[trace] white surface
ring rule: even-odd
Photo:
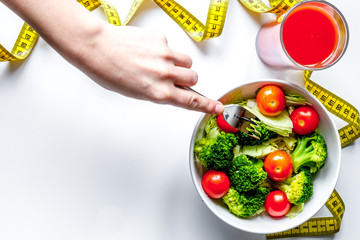
[[[0,239],[13,240],[27,239],[48,240],[67,239],[71,240],[154,239],[265,239],[265,235],[250,234],[236,229],[222,222],[201,201],[191,180],[188,162],[188,150],[193,129],[201,114],[169,106],[159,105],[127,98],[101,88],[65,61],[40,38],[30,57],[21,64],[0,63]],[[149,0],[144,3],[130,25],[156,29],[165,33],[172,48],[190,55],[193,60],[193,68],[199,73],[199,82],[195,89],[211,98],[218,98],[231,89],[249,80],[263,78],[276,78],[301,83],[303,74],[299,71],[275,71],[264,66],[255,53],[255,35],[262,24],[275,17],[270,14],[256,14],[248,11],[237,1],[231,0],[223,34],[219,38],[199,43],[194,42],[160,9]],[[345,1],[331,0],[345,14],[350,30],[350,40],[348,49],[342,60],[330,69],[314,73],[313,80],[342,97],[360,109],[358,65],[360,34],[360,2],[353,0]],[[342,167],[336,189],[347,205],[340,233],[319,239],[352,239],[360,234],[358,223],[360,194],[357,187],[360,164],[360,140],[342,150]],[[0,4],[1,43],[10,50],[22,25],[21,20]],[[209,1],[177,0],[187,9],[205,23]],[[123,21],[132,2],[109,0],[118,10]],[[330,216],[325,207],[315,216]],[[95,10],[94,17],[105,19],[101,10]],[[334,121],[339,128],[346,124],[334,117]]]
[[[289,91],[297,93],[306,98],[311,104],[319,115],[319,132],[324,138],[327,144],[328,156],[326,160],[326,164],[319,174],[314,179],[314,193],[310,200],[305,204],[304,209],[301,214],[291,219],[286,217],[275,219],[266,214],[251,218],[242,219],[237,217],[229,212],[227,207],[222,200],[214,200],[208,197],[202,187],[201,181],[207,169],[203,167],[198,158],[194,158],[194,143],[204,136],[204,128],[211,115],[204,113],[197,123],[194,132],[191,142],[189,162],[192,179],[201,198],[213,213],[225,222],[238,229],[253,233],[260,233],[264,234],[282,232],[296,227],[303,223],[316,214],[324,205],[332,193],[336,185],[341,166],[341,145],[340,140],[336,126],[329,115],[330,115],[324,106],[310,93],[303,88],[285,81],[270,79],[260,79],[255,81],[245,83],[234,89],[224,94],[220,99],[225,104],[229,104],[250,98],[255,98],[255,92],[260,88],[267,85],[273,84],[285,91]]]

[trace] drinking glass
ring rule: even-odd
[[[261,60],[266,64],[275,68],[309,70],[319,70],[327,68],[335,64],[342,57],[346,50],[349,39],[349,32],[347,23],[343,15],[335,6],[328,2],[319,0],[314,0],[310,1],[302,1],[295,5],[282,16],[277,19],[262,26],[257,35],[256,42],[256,46],[257,52]]]

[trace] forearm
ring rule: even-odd
[[[101,29],[102,21],[90,15],[90,12],[74,0],[0,0],[22,18],[26,22],[36,30],[46,42],[59,52],[63,57],[72,62],[81,55],[82,51],[84,51],[83,47],[87,45],[85,41],[92,41],[93,37],[96,36]],[[68,42],[70,38],[72,42]]]
[[[205,98],[191,91],[181,89],[175,86],[183,86],[190,87],[196,84],[198,79],[197,73],[191,69],[192,61],[190,57],[185,54],[176,52],[168,47],[166,37],[161,33],[145,29],[130,27],[117,27],[90,15],[89,11],[74,0],[0,0],[15,12],[37,31],[42,38],[62,55],[66,59],[102,86],[109,89],[130,97],[178,106],[209,113],[220,113],[223,109],[222,103]]]

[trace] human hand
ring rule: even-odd
[[[36,30],[57,52],[103,87],[130,97],[165,104],[170,104],[188,109],[217,114],[223,112],[223,105],[216,101],[208,99],[194,92],[183,89],[175,86],[190,87],[196,85],[198,78],[197,73],[191,69],[192,61],[189,56],[173,51],[168,47],[166,38],[163,34],[149,30],[133,27],[115,26],[95,18],[82,6],[72,0],[27,0],[25,5],[22,0],[0,0],[20,16]]]
[[[100,32],[93,38],[87,40],[74,64],[100,85],[108,89],[130,97],[154,102],[164,104],[169,104],[180,107],[215,114],[223,112],[223,105],[217,101],[209,99],[194,92],[176,87],[176,85],[188,87],[194,86],[198,80],[198,76],[196,72],[191,69],[192,61],[190,57],[182,53],[175,52],[168,47],[167,40],[163,34],[150,30],[133,27],[119,27],[108,24],[104,24],[101,28]]]

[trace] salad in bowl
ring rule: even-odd
[[[340,168],[340,140],[335,126],[322,104],[304,89],[296,85],[280,80],[266,80],[249,83],[232,90],[219,99],[226,105],[238,105],[244,109],[246,118],[241,117],[240,125],[235,126],[229,119],[229,115],[225,112],[218,115],[202,115],[194,131],[190,149],[190,167],[193,180],[202,199],[209,208],[220,218],[231,225],[243,230],[259,233],[273,233],[287,230],[296,227],[310,218],[324,205],[334,189]]]

